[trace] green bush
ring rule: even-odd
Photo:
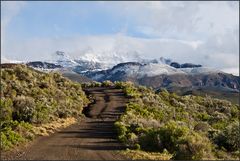
[[[198,116],[200,120],[204,121],[208,121],[210,118],[210,116],[206,113],[199,113]]]
[[[128,130],[127,129],[123,124],[119,122],[115,122],[114,125],[118,133],[118,139],[123,142],[126,143],[127,141],[126,134]]]
[[[2,148],[4,149],[8,149],[12,147],[12,146],[24,141],[24,138],[19,134],[11,129],[12,128],[7,127],[3,129],[2,128],[1,134],[1,138]]]
[[[142,150],[151,151],[161,151],[163,150],[163,146],[160,138],[160,134],[156,131],[155,130],[151,130],[149,131],[143,135],[139,137],[139,143]]]
[[[194,130],[197,131],[207,132],[209,130],[209,126],[208,123],[204,122],[200,122],[198,123],[194,126]]]
[[[142,149],[149,151],[158,151],[162,152],[165,149],[172,153],[176,150],[177,146],[181,140],[182,138],[186,136],[189,130],[187,127],[184,127],[176,124],[178,123],[172,121],[167,124],[159,129],[151,129],[147,131],[144,135],[139,138],[139,142]]]
[[[12,107],[13,105],[12,100],[8,98],[6,99],[2,98],[4,99],[1,98],[0,103],[1,112],[0,119],[1,122],[8,121],[12,120],[12,115],[13,107]]]
[[[235,151],[239,150],[240,138],[239,122],[234,122],[232,123],[226,127],[225,127],[223,131],[219,132],[215,139],[216,144],[220,147],[224,147],[226,149],[230,151]]]
[[[49,115],[51,113],[50,110],[50,106],[47,106],[43,103],[39,102],[37,102],[35,106],[35,109],[33,118],[32,122],[37,124],[46,123],[48,122],[50,118]]]
[[[86,88],[97,87],[101,87],[102,85],[102,83],[94,81],[93,82],[89,82],[83,83],[82,82],[81,87]]]
[[[10,142],[8,138],[5,134],[6,133],[1,132],[1,150],[6,150],[12,147],[13,146],[11,142]]]
[[[213,148],[213,146],[206,136],[205,138],[199,134],[195,132],[191,132],[184,138],[182,140],[178,145],[176,150],[176,154],[174,157],[174,159],[181,160],[201,160],[210,159],[214,159],[212,150]]]
[[[114,85],[115,84],[108,80],[104,81],[102,83],[103,88],[104,87],[113,87]]]
[[[35,108],[35,104],[34,99],[30,97],[20,96],[18,97],[16,97],[13,102],[14,107],[13,112],[13,120],[23,121],[28,122],[32,122],[34,114]]]
[[[136,143],[136,145],[135,143],[133,148],[136,150],[141,150],[141,146],[140,145]]]

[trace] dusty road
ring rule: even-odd
[[[97,88],[93,88],[86,90],[87,93],[93,95],[95,99],[95,102],[85,109],[84,112],[88,117],[83,119],[80,123],[71,126],[67,128],[48,137],[41,137],[36,140],[32,145],[28,147],[22,152],[18,155],[12,155],[12,157],[7,159],[30,160],[124,160],[128,159],[120,154],[119,155],[119,150],[125,149],[126,147],[117,141],[113,123],[124,111],[127,100],[121,90],[117,89],[107,88],[103,88],[99,87]]]

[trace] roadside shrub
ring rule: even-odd
[[[50,111],[50,107],[45,104],[46,103],[37,102],[35,108],[34,114],[32,122],[38,124],[44,123],[48,122],[50,117],[49,117],[51,112]]]
[[[211,143],[208,139],[207,137],[204,137],[199,134],[195,132],[191,132],[179,143],[177,147],[176,154],[174,157],[174,159],[181,160],[201,160],[210,159],[214,159],[212,151],[213,147]]]
[[[11,128],[7,127],[3,129],[2,128],[1,134],[1,138],[2,148],[4,149],[8,149],[12,147],[12,146],[24,141],[24,139],[21,135],[16,132],[14,132]]]
[[[102,83],[103,88],[104,87],[113,87],[114,85],[115,84],[108,80],[104,81]]]
[[[148,132],[139,137],[139,142],[141,149],[148,151],[154,151],[154,152],[158,151],[162,151],[164,147],[163,146],[162,139],[161,141],[160,135],[157,131],[153,130],[149,130]]]
[[[124,84],[124,82],[116,81],[114,83],[116,88],[121,89],[125,87]]]
[[[20,96],[18,98],[17,96],[13,102],[14,107],[13,114],[13,120],[23,121],[28,122],[32,122],[33,116],[34,116],[35,108],[35,104],[34,99],[30,97]]]
[[[230,151],[234,151],[239,150],[240,138],[239,122],[237,121],[232,123],[226,127],[216,136],[215,140],[216,144],[220,147],[224,147],[226,149]]]
[[[197,123],[194,128],[195,131],[199,131],[206,132],[209,130],[209,125],[208,124],[204,122],[199,122],[201,123]]]
[[[114,125],[117,131],[118,135],[118,139],[122,142],[127,143],[127,139],[126,134],[128,130],[127,129],[121,122],[115,122]]]
[[[140,145],[136,143],[136,145],[135,143],[133,149],[138,150],[142,149],[141,148],[141,146]]]
[[[1,133],[1,150],[6,150],[12,147],[12,143],[8,140],[7,136],[2,132]]]
[[[92,87],[101,87],[103,85],[99,82],[94,81],[92,84]]]
[[[140,144],[142,149],[149,151],[158,151],[162,152],[165,148],[166,149],[171,153],[172,153],[176,150],[178,145],[182,138],[186,136],[189,130],[187,127],[178,125],[176,122],[172,121],[167,124],[159,129],[151,129],[148,131],[142,136],[139,139]]]
[[[0,103],[1,112],[0,119],[1,122],[5,121],[9,121],[12,120],[12,108],[13,104],[11,99],[7,99],[1,98]]]
[[[33,130],[33,126],[31,124],[23,122],[22,120],[19,124],[18,122],[17,125],[14,130],[16,132],[20,135],[26,139],[31,140],[34,138]]]
[[[168,123],[159,130],[160,138],[162,142],[163,148],[166,148],[169,152],[174,153],[179,143],[180,142],[181,142],[184,137],[186,137],[189,132],[189,130],[187,126],[181,125],[176,122],[172,121],[171,121]]]
[[[208,121],[210,118],[210,116],[206,113],[199,113],[198,116],[200,120],[204,121]]]
[[[127,134],[126,137],[128,141],[128,144],[131,145],[131,146],[136,144],[138,140],[138,137],[135,133],[131,132]]]

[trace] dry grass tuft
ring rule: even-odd
[[[55,121],[54,121],[50,123],[42,124],[41,126],[37,127],[33,127],[33,131],[35,135],[43,136],[47,136],[51,133],[54,133],[54,131],[58,131],[59,129],[64,128],[72,124],[76,123],[76,119],[72,117],[70,118],[60,118]]]
[[[121,152],[125,155],[130,157],[131,159],[136,160],[141,160],[139,159],[144,160],[169,160],[174,156],[169,153],[165,152],[161,153],[157,152],[147,152],[139,150],[129,150]]]

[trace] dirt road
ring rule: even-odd
[[[48,137],[41,137],[37,140],[23,152],[17,156],[12,156],[13,158],[8,159],[29,160],[124,160],[128,159],[120,154],[119,155],[119,151],[127,148],[116,140],[116,132],[114,129],[114,122],[122,113],[125,109],[125,105],[127,100],[121,90],[117,89],[109,88],[103,88],[99,87],[97,88],[93,88],[86,90],[87,93],[93,95],[95,99],[95,102],[85,109],[84,112],[88,117],[83,119],[80,123],[71,126],[67,128]]]

